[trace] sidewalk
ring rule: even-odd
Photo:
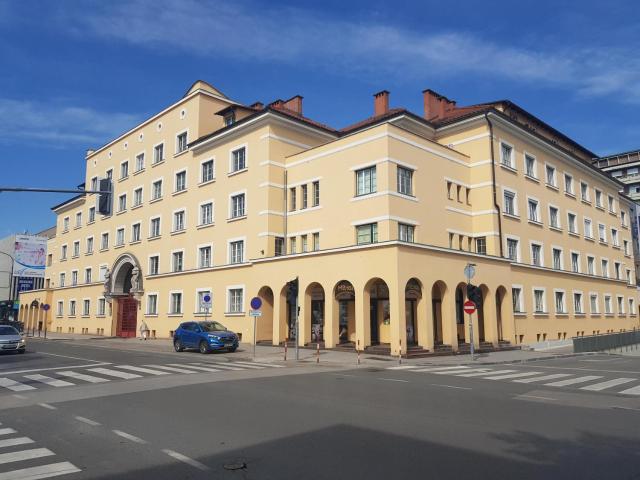
[[[402,358],[402,364],[417,365],[483,365],[513,363],[521,363],[586,354],[574,354],[570,346],[547,351],[515,350],[477,354],[472,362],[470,354],[409,359]],[[48,333],[47,338],[29,337],[27,341],[75,342],[92,346],[125,351],[173,352],[172,339],[152,339],[145,341],[135,338],[104,337],[78,334]],[[256,346],[254,359],[252,344],[242,343],[237,352],[231,354],[223,353],[211,355],[219,355],[219,360],[251,360],[268,363],[284,361],[284,348],[260,345]],[[358,357],[357,353],[328,350],[320,350],[319,363],[345,367],[358,366]],[[397,357],[374,355],[360,353],[360,365],[383,368],[399,364]],[[298,364],[312,364],[317,362],[317,351],[300,348]],[[295,364],[295,348],[289,348],[287,352],[287,364]]]

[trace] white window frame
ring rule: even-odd
[[[174,185],[173,193],[175,194],[187,191],[188,189],[188,168],[184,167],[179,170],[174,171]],[[180,190],[178,190],[178,175],[182,174],[183,172],[184,174],[184,188]]]
[[[502,187],[502,207],[503,207],[502,211],[504,215],[510,216],[519,217],[518,198],[517,191],[511,188],[506,187]],[[505,192],[513,195],[513,209],[514,213],[510,213],[506,212]]]
[[[126,159],[122,161],[121,161],[119,165],[120,165],[120,169],[119,171],[120,175],[118,180],[123,180],[129,177],[130,173],[129,172],[129,161],[130,160]],[[123,166],[126,164],[127,175],[123,176]]]
[[[566,291],[567,290],[563,289],[554,288],[554,305],[555,313],[564,315],[568,314],[568,311],[566,307]],[[562,299],[562,311],[558,311],[556,301],[556,295],[557,293],[561,293],[563,294]]]
[[[146,299],[145,304],[145,315],[158,315],[159,307],[159,301],[160,297],[158,292],[149,292],[145,294]],[[149,306],[149,297],[155,297],[155,310],[154,312],[150,311]]]
[[[558,169],[555,165],[547,162],[545,162],[544,175],[544,177],[545,185],[550,187],[554,189],[559,189],[557,182]],[[549,183],[548,178],[547,167],[552,168],[554,169],[553,176],[553,183]]]
[[[246,263],[247,247],[247,243],[246,236],[242,236],[244,237],[240,237],[232,238],[227,240],[227,262],[229,265],[233,265]],[[242,261],[238,263],[238,262],[234,263],[232,262],[231,253],[231,244],[238,241],[243,241],[243,256]]]
[[[150,201],[156,201],[162,199],[164,195],[164,177],[160,177],[155,179],[151,181],[151,190]],[[158,196],[154,196],[155,194],[155,184],[157,183],[160,182],[160,195]]]
[[[175,136],[174,149],[174,157],[189,150],[188,143],[189,145],[189,130],[187,127],[186,129],[176,132]],[[184,150],[179,150],[179,137],[184,134],[186,134],[186,145]]]
[[[199,185],[203,185],[207,184],[216,180],[216,161],[215,156],[202,160],[199,165],[200,165]],[[212,162],[212,178],[204,181],[203,175],[204,171],[203,169],[204,165],[209,162]]]
[[[574,273],[582,273],[581,264],[581,252],[576,250],[570,250],[570,257],[571,271]],[[577,271],[574,272],[573,267],[573,260],[572,256],[575,254],[577,255]]]
[[[172,228],[171,233],[183,232],[183,231],[187,230],[187,211],[185,207],[181,207],[172,211]],[[182,212],[182,228],[178,229],[176,223],[176,215]]]
[[[516,257],[515,262],[517,263],[521,263],[521,241],[519,236],[509,235],[505,235],[505,251],[507,255],[508,256],[504,257],[509,259],[508,253],[509,251],[509,247],[508,240],[514,240],[517,242]]]
[[[194,303],[195,306],[194,313],[196,315],[204,314],[211,315],[213,310],[213,289],[210,287],[197,287],[194,292],[195,296]],[[204,310],[201,308],[200,301],[200,294],[207,292],[211,297],[211,306]]]
[[[583,219],[583,234],[586,239],[594,239],[593,232],[593,220],[589,217],[584,216]],[[589,231],[587,231],[585,223],[588,219],[589,223],[590,221],[589,226],[590,226]]]
[[[626,315],[626,310],[625,299],[624,295],[616,295],[616,304],[617,314],[620,315]]]
[[[605,293],[603,296],[603,300],[604,312],[605,315],[613,315],[614,313],[612,301],[613,296],[609,293]],[[607,310],[607,299],[609,300],[608,304],[609,308]]]
[[[514,170],[516,170],[515,152],[515,148],[513,144],[502,139],[501,138],[499,143],[500,151],[500,165],[508,168]],[[508,147],[511,149],[508,163],[505,163],[505,161],[503,149],[503,145]]]
[[[576,196],[575,189],[575,179],[573,175],[565,171],[564,173],[563,171],[563,183],[564,193],[570,196],[574,197]],[[567,177],[568,179],[569,177],[570,181],[571,190],[567,190]]]
[[[146,167],[146,152],[147,151],[143,150],[134,155],[134,160],[135,164],[134,167],[135,169],[133,174],[144,171]],[[141,155],[142,157],[142,164],[141,168],[138,168],[138,160]]]
[[[198,204],[198,221],[197,226],[209,226],[215,224],[215,204],[214,199],[208,199]],[[211,205],[211,221],[208,223],[203,223],[202,220],[203,220],[202,216],[203,210],[202,212],[202,207],[209,204]],[[246,202],[246,197],[245,200]]]
[[[548,218],[549,228],[561,230],[559,229],[562,229],[562,223],[561,218],[560,209],[561,208],[556,205],[552,204],[548,204]],[[557,224],[555,225],[552,224],[552,220],[551,209],[556,209],[556,216]]]
[[[248,199],[247,188],[239,191],[233,192],[228,194],[228,215],[227,220],[234,220],[247,217],[248,205]],[[244,215],[239,216],[235,217],[232,216],[233,212],[233,205],[232,198],[236,196],[244,193]]]
[[[183,290],[172,290],[170,291],[169,292],[169,315],[183,315],[184,309],[184,294]],[[180,294],[180,307],[179,311],[172,311],[173,305],[173,295],[176,294]]]
[[[524,151],[523,154],[523,171],[525,176],[532,179],[539,180],[538,171],[538,161],[536,155],[531,154],[530,152]],[[527,173],[527,157],[532,158],[533,160],[533,177]]]
[[[142,206],[144,202],[144,187],[143,185],[139,185],[133,189],[133,195],[131,208]],[[140,202],[136,204],[136,198],[138,190],[140,193]]]
[[[151,275],[157,275],[161,272],[160,265],[160,254],[158,253],[152,253],[147,256],[148,274]],[[151,266],[151,260],[152,258],[156,258],[158,259],[157,266],[157,272],[153,273]]]
[[[239,315],[244,314],[245,310],[246,294],[246,289],[244,284],[240,285],[230,285],[226,287],[226,295],[225,310],[225,314],[229,315],[237,314]],[[231,290],[238,290],[238,289],[242,290],[242,302],[240,311],[232,311],[231,306]]]
[[[609,259],[605,257],[601,257],[601,265],[600,263],[601,271],[601,276],[604,278],[610,278],[609,271]],[[603,261],[606,262],[606,271],[603,267]]]
[[[530,247],[530,265],[540,267],[544,267],[545,264],[544,259],[544,244],[543,242],[535,241],[531,240],[529,243]],[[540,247],[540,265],[535,265],[537,264],[533,263],[534,258],[533,253],[533,246],[535,245]]]
[[[561,247],[557,245],[551,245],[551,268],[555,270],[565,271],[564,270],[564,249]],[[560,254],[560,258],[559,269],[556,269],[554,256],[553,254],[554,250],[559,250]]]
[[[595,315],[599,315],[600,313],[599,295],[598,292],[590,291],[589,294],[589,300],[590,314]],[[594,312],[593,306],[591,301],[594,296],[595,298],[595,306],[596,308]]]
[[[580,179],[580,197],[581,201],[591,204],[590,188],[589,183],[582,179]],[[586,193],[583,197],[582,184],[586,185]]]
[[[534,315],[536,314],[540,315],[541,314],[548,314],[546,292],[546,287],[532,286],[532,311]],[[536,291],[542,291],[542,305],[543,309],[540,311],[536,311],[536,294],[535,296]]]
[[[538,198],[531,196],[527,195],[527,220],[535,224],[542,224],[541,211],[540,205],[541,205],[540,201]],[[530,216],[530,211],[529,204],[531,201],[536,202],[536,211],[535,209],[537,219],[535,220],[531,219]]]
[[[162,234],[162,220],[161,215],[155,215],[157,216],[150,217],[149,220],[149,237],[147,238],[157,238],[161,236]],[[153,221],[155,220],[159,220],[159,224],[158,233],[157,235],[154,235],[153,226]]]
[[[518,305],[518,310],[513,312],[515,314],[521,314],[525,313],[524,306],[524,292],[523,285],[519,284],[512,284],[511,287],[511,292],[512,308],[513,306],[513,291],[514,289],[518,289],[520,293],[519,292]]]
[[[195,264],[200,268],[209,268],[214,265],[213,258],[214,253],[213,242],[209,243],[199,244],[196,247],[196,260]],[[210,248],[210,265],[206,266],[203,266],[201,260],[201,249],[206,248]]]
[[[579,218],[577,213],[576,212],[567,210],[567,232],[571,235],[578,236],[581,234],[579,233],[578,220]],[[571,228],[570,216],[573,215],[574,219],[574,228],[572,231]]]
[[[229,148],[228,155],[228,177],[248,170],[249,164],[249,152],[248,143],[243,143]],[[243,148],[245,149],[244,168],[236,170],[233,169],[233,153],[238,150]]]
[[[179,249],[172,249],[170,253],[169,259],[170,265],[169,271],[173,273],[182,272],[186,270],[185,266],[186,262],[185,251],[184,247]],[[181,259],[181,264],[182,262],[181,269],[177,270],[173,267],[175,267],[174,262],[174,254],[178,254],[176,253],[180,253],[182,254]]]
[[[166,151],[165,149],[166,143],[164,139],[162,141],[157,143],[153,145],[152,153],[153,157],[151,165],[156,165],[161,163],[165,161]],[[162,158],[158,160],[156,160],[156,150],[158,146],[159,146],[162,145]]]
[[[130,243],[137,243],[141,241],[142,239],[142,228],[141,221],[135,221],[137,222],[133,222],[130,226],[131,232],[130,231],[131,236]],[[138,225],[139,231],[138,239],[134,239],[134,226]]]
[[[574,315],[584,315],[586,312],[584,306],[584,294],[582,290],[573,290],[572,293],[572,301],[573,305]],[[576,300],[575,296],[580,294],[580,299],[579,306],[580,310],[576,312]]]

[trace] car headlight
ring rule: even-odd
[[[209,339],[213,341],[220,341],[220,337],[219,337],[215,335],[209,335]]]
[[[26,342],[24,338],[21,338],[18,343],[22,345],[26,344]]]

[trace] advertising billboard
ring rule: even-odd
[[[46,255],[46,248],[47,238],[30,235],[16,235],[15,242],[13,275],[17,277],[33,277],[44,278]]]

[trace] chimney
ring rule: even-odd
[[[456,102],[445,97],[430,89],[423,90],[424,110],[424,116],[427,120],[443,118],[447,112],[455,110],[456,106]]]
[[[283,107],[289,110],[298,114],[298,115],[302,115],[302,104],[303,96],[297,95],[285,101]]]
[[[250,104],[250,108],[257,110],[261,110],[264,108],[264,104],[261,102],[256,102],[251,105]]]
[[[86,152],[86,157],[90,156],[91,155],[96,151],[92,149],[87,149]]]
[[[374,116],[383,115],[389,111],[389,91],[384,90],[374,94]]]

